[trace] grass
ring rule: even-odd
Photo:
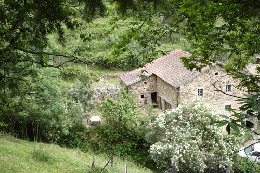
[[[88,66],[85,68],[88,70],[86,71],[95,75],[94,79],[95,77],[96,81],[92,84],[92,87],[96,88],[103,87],[110,87],[119,86],[120,84],[120,78],[119,78],[121,74],[128,72],[126,71],[119,70],[107,69],[102,69],[98,67]],[[104,75],[113,75],[113,77],[104,77]],[[101,80],[99,79],[104,78]]]
[[[89,66],[86,66],[87,71],[92,72],[98,75],[99,76],[101,76],[107,74],[112,74],[119,75],[123,73],[125,73],[128,71],[125,71],[117,69],[103,69],[99,67],[93,66],[87,65]]]
[[[56,145],[52,144],[48,144],[32,142],[27,141],[14,138],[14,137],[0,133],[0,168],[1,172],[7,173],[11,173],[15,172],[24,173],[30,172],[31,173],[51,173],[64,172],[68,173],[71,172],[76,173],[80,172],[84,173],[89,172],[95,172],[90,170],[89,166],[91,166],[93,156],[96,156],[96,164],[97,172],[107,164],[108,158],[104,155],[96,155],[91,152],[87,153],[82,152],[77,150],[62,148]],[[115,163],[113,167],[109,166],[102,172],[113,173],[120,173],[124,172],[125,164],[126,164],[128,168],[128,172],[135,173],[146,173],[153,172],[149,170],[140,166],[138,166],[131,162],[127,161],[120,160],[119,158],[115,158],[114,161]]]

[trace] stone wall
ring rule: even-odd
[[[238,109],[240,105],[239,104],[236,97],[233,96],[242,97],[246,93],[238,88],[239,80],[235,79],[230,75],[225,72],[222,67],[217,65],[209,69],[186,84],[183,85],[178,88],[172,86],[164,81],[159,77],[155,75],[146,78],[130,86],[128,86],[128,90],[136,96],[136,101],[139,106],[143,106],[148,104],[152,104],[152,99],[151,94],[156,92],[157,96],[157,102],[159,106],[162,110],[168,109],[175,108],[181,103],[185,103],[200,100],[206,105],[214,110],[219,113],[223,114],[230,115],[230,113],[226,108],[230,105],[232,109]],[[203,89],[203,96],[198,96],[198,89]],[[231,91],[226,92],[226,86],[228,83],[231,87]]]
[[[151,76],[147,78],[136,83],[128,87],[128,90],[136,96],[136,101],[139,106],[143,106],[145,105],[152,104],[152,99],[151,94],[156,92],[157,94],[157,102],[162,110],[173,108],[177,107],[177,90],[172,86],[164,81],[160,78],[154,75]]]
[[[120,92],[121,88],[120,87],[104,86],[106,87],[102,87],[94,88],[94,93],[92,99],[93,102],[98,104],[103,103],[101,102],[108,98],[112,98],[116,99],[117,97]]]
[[[236,96],[241,97],[242,97],[244,92],[236,88],[239,83],[240,82],[238,80],[233,78],[224,71],[221,67],[217,66],[215,66],[202,74],[195,78],[187,84],[180,87],[180,92],[179,96],[182,103],[189,102],[197,100],[201,100],[203,102],[208,106],[212,108],[219,113],[230,114],[228,113],[230,112],[225,110],[225,105],[231,105],[232,110],[233,109],[238,109],[239,105],[236,98],[235,97],[226,95],[225,93]],[[231,84],[231,92],[226,92],[226,86],[227,84]],[[198,96],[198,89],[203,89],[203,96]],[[216,91],[217,89],[223,91],[224,93],[219,92],[221,91]]]
[[[166,105],[167,103],[170,104],[170,108],[169,106],[168,109],[175,108],[176,108],[178,104],[177,95],[177,89],[175,88],[171,85],[162,80],[161,78],[157,77],[157,86],[158,98],[158,102],[162,110],[165,110],[167,106]]]
[[[136,101],[139,106],[143,106],[147,104],[152,104],[151,95],[151,93],[156,92],[157,92],[157,85],[156,76],[154,75],[152,75],[128,87],[128,90],[136,96]]]

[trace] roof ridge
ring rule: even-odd
[[[167,83],[168,83],[173,86],[176,87],[180,86],[181,84],[192,79],[193,77],[198,75],[198,72],[195,73],[185,68],[181,61],[180,57],[189,57],[191,54],[188,52],[182,50],[176,49],[160,58],[157,59],[151,62],[146,64],[143,68],[139,68],[125,74],[124,78],[120,78],[126,83],[124,84],[130,85],[139,81],[140,81],[139,76],[142,69],[146,70],[149,74],[154,74],[159,77]]]

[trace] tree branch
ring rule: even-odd
[[[229,96],[241,99],[246,99],[243,97],[238,96],[230,94],[229,94],[225,92],[220,89],[217,88],[214,82],[212,85],[215,89],[214,91],[217,91]]]
[[[40,51],[36,51],[28,50],[21,48],[16,48],[17,50],[27,53],[35,55],[47,55],[59,57],[69,58],[70,59],[66,61],[61,64],[60,64],[56,67],[59,67],[69,62],[81,63],[88,64],[91,62],[89,61],[80,59],[82,58],[74,55],[58,54],[50,52]]]

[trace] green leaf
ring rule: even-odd
[[[240,131],[238,127],[238,124],[231,122],[229,124],[232,129],[237,133],[241,132]]]
[[[228,125],[228,121],[227,120],[223,120],[221,121],[215,121],[214,123],[219,127],[225,126],[227,123]]]

